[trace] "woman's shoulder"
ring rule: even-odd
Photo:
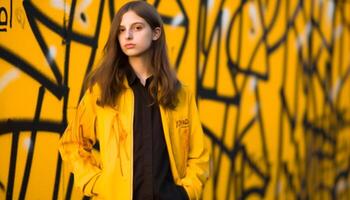
[[[184,99],[188,100],[192,97],[194,93],[192,88],[188,85],[186,83],[182,83],[182,81],[179,87],[179,90],[178,95],[181,100],[186,100]]]
[[[95,83],[94,85],[85,89],[85,93],[84,94],[83,99],[88,99],[96,101],[97,100],[100,98],[101,90],[101,89],[98,83]]]
[[[101,89],[99,84],[97,83],[95,83],[91,88],[91,92],[93,96],[100,97],[101,93]]]

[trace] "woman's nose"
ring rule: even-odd
[[[127,30],[126,33],[126,39],[132,39],[132,30]]]

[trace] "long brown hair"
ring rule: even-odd
[[[161,35],[157,40],[153,41],[150,50],[152,69],[151,69],[153,77],[149,87],[149,91],[155,102],[160,104],[165,107],[172,109],[176,107],[178,101],[177,96],[178,91],[181,85],[176,76],[176,74],[170,66],[170,64],[167,52],[165,33],[162,20],[154,7],[143,1],[132,1],[121,7],[114,17],[112,23],[108,39],[104,47],[102,60],[96,69],[90,73],[85,82],[85,89],[91,89],[95,83],[99,84],[101,91],[99,102],[99,105],[104,106],[115,106],[116,99],[126,88],[123,81],[126,75],[126,68],[129,67],[128,56],[124,54],[120,46],[118,37],[121,20],[125,13],[131,10],[144,19],[150,26],[153,31],[157,27],[161,27]]]

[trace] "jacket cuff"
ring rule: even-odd
[[[193,190],[193,189],[188,186],[186,186],[184,185],[183,187],[186,192],[187,196],[189,200],[196,199],[196,196]]]

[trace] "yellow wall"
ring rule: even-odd
[[[203,127],[213,150],[213,176],[205,187],[204,199],[298,199],[347,199],[350,195],[350,2],[346,0],[222,0],[192,1],[178,0],[152,0],[166,23],[166,33],[171,61],[176,67],[181,80],[192,87],[198,96],[198,105]],[[108,32],[112,14],[126,1],[68,0],[42,1],[0,0],[0,192],[0,199],[17,199],[23,197],[27,199],[63,199],[67,197],[82,199],[81,194],[72,187],[73,179],[62,164],[57,151],[57,142],[66,125],[71,118],[79,99],[83,79],[87,71],[98,63]]]

